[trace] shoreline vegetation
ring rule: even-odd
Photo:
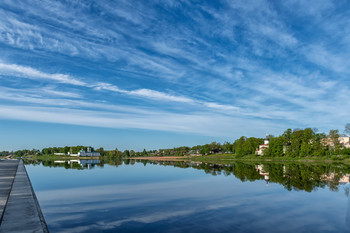
[[[283,163],[289,162],[298,163],[308,163],[312,164],[321,163],[337,163],[350,164],[350,158],[341,156],[336,157],[332,156],[320,157],[306,157],[302,158],[298,157],[294,158],[290,157],[270,157],[251,155],[243,157],[238,157],[233,154],[214,154],[216,155],[194,156],[153,156],[131,157],[86,157],[64,156],[43,155],[29,156],[23,156],[22,158],[26,160],[51,161],[56,161],[81,160],[85,160],[98,159],[106,162],[110,161],[119,160],[136,160],[140,161],[144,160],[151,161],[173,161],[192,162],[196,162],[212,164],[221,164],[221,165],[234,163],[235,162],[249,162],[258,163],[262,162]]]
[[[317,129],[306,128],[304,129],[287,129],[282,135],[278,136],[269,135],[264,138],[247,137],[243,136],[231,143],[227,142],[222,144],[215,142],[208,144],[189,147],[185,146],[168,149],[162,149],[138,152],[131,150],[120,151],[117,149],[108,151],[101,147],[97,149],[91,148],[92,151],[99,152],[100,157],[91,157],[69,156],[69,154],[75,154],[82,150],[87,150],[88,146],[72,146],[43,148],[41,151],[36,149],[28,150],[20,150],[13,152],[4,151],[0,152],[0,156],[5,157],[16,157],[45,160],[93,159],[109,160],[118,159],[161,160],[175,160],[206,162],[227,163],[231,161],[286,161],[309,162],[337,162],[350,163],[350,135],[340,135],[338,130],[330,130],[329,134],[319,133]],[[350,134],[350,124],[346,124],[344,132]],[[258,151],[263,145],[263,152],[258,155]]]
[[[197,156],[163,156],[129,157],[124,159],[140,160],[163,161],[186,161],[199,162],[221,164],[227,164],[233,162],[291,162],[314,163],[343,163],[350,164],[350,158],[348,157],[315,157],[294,158],[282,157],[268,157],[252,155],[244,157],[238,157],[232,154],[231,155],[223,154],[215,154],[217,155]]]

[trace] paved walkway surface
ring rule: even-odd
[[[1,191],[0,196],[1,209],[2,217],[0,225],[0,232],[48,232],[48,230],[39,205],[34,192],[22,160],[4,160],[0,162],[0,187]]]

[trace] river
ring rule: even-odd
[[[349,184],[350,166],[339,164],[273,164],[235,163],[224,165],[219,165],[190,162],[154,162],[126,160],[116,162],[104,163],[97,161],[79,161],[65,162],[61,161],[51,162],[27,162],[26,167],[50,231],[51,232],[346,232],[350,231]]]

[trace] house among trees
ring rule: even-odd
[[[329,146],[334,147],[337,145],[347,148],[350,148],[350,136],[345,134],[339,134],[341,135],[337,135],[334,137],[328,136],[328,137],[323,139],[323,141],[322,141],[325,146]]]
[[[54,153],[54,155],[67,155],[64,153]]]
[[[100,156],[100,153],[98,152],[92,152],[92,148],[90,147],[88,147],[86,152],[84,149],[82,149],[77,153],[79,154],[69,154],[72,156],[87,157],[96,157]]]
[[[259,144],[259,149],[256,150],[256,155],[264,155],[264,150],[268,148],[269,148],[269,138],[267,134],[266,133],[266,137],[264,141],[264,144],[260,145]]]
[[[345,134],[341,134],[339,137],[339,141],[342,146],[346,148],[350,148],[350,136]]]

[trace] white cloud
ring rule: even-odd
[[[303,38],[300,31],[295,28],[304,26],[299,24],[294,27],[284,13],[278,7],[299,8],[313,20],[310,24],[317,22],[327,14],[328,5],[334,11],[334,3],[316,3],[309,6],[301,1],[289,1],[279,4],[267,1],[260,1],[253,4],[242,1],[224,1],[215,8],[205,4],[190,11],[183,11],[183,22],[176,24],[170,24],[166,17],[173,17],[154,7],[164,8],[158,3],[146,4],[121,1],[111,7],[109,2],[100,1],[94,5],[100,14],[91,13],[89,3],[73,2],[71,7],[62,2],[42,1],[5,1],[5,4],[18,11],[8,11],[4,8],[0,9],[0,15],[3,19],[0,23],[0,41],[10,49],[17,48],[38,55],[42,54],[54,60],[57,54],[67,56],[74,61],[84,63],[85,67],[94,64],[89,71],[98,73],[108,62],[109,77],[118,76],[117,81],[104,81],[101,74],[98,79],[42,71],[38,68],[5,63],[0,61],[0,74],[5,82],[6,76],[12,76],[69,85],[69,89],[62,88],[46,89],[36,95],[13,90],[0,98],[18,102],[69,108],[110,109],[114,112],[152,111],[167,108],[161,114],[173,111],[191,112],[204,121],[211,121],[210,117],[224,117],[227,124],[231,124],[233,118],[225,118],[232,114],[245,124],[242,119],[247,118],[246,123],[252,118],[267,119],[271,121],[287,121],[292,125],[332,122],[339,116],[348,117],[348,113],[344,110],[349,105],[339,100],[346,98],[347,82],[342,85],[336,81],[338,76],[348,72],[348,44],[342,28],[347,30],[348,15],[341,14],[317,25],[317,38]],[[114,104],[119,100],[116,95],[123,96],[122,100],[127,99],[150,107],[132,111],[132,106],[125,106],[127,111],[120,110],[124,106]],[[339,37],[340,48],[333,49],[333,42],[337,42]],[[329,70],[335,73],[327,77],[323,70]],[[179,117],[188,120],[192,115],[184,114]],[[11,55],[4,55],[2,59],[11,59]],[[310,72],[320,78],[310,78]],[[165,12],[172,11],[171,7],[165,8]],[[75,98],[85,99],[86,101],[71,100]],[[119,94],[109,96],[108,91]],[[330,91],[336,93],[333,97],[329,95]],[[183,129],[187,129],[188,125],[184,123]],[[119,20],[106,20],[114,17]],[[315,114],[318,118],[318,123],[314,119]],[[337,36],[321,37],[332,34]],[[310,61],[314,66],[309,69]],[[296,18],[304,14],[295,14]],[[307,71],[300,75],[300,70]],[[22,17],[21,11],[26,12]]]
[[[210,108],[212,108],[224,111],[236,111],[240,110],[240,108],[235,106],[228,105],[224,105],[220,104],[207,102],[203,102],[204,105]]]
[[[248,135],[255,135],[256,131],[263,130],[264,132],[268,128],[275,132],[281,127],[276,124],[254,119],[245,119],[240,116],[225,116],[218,114],[205,112],[196,114],[182,114],[166,112],[161,112],[153,110],[141,113],[133,113],[131,112],[119,113],[104,111],[80,110],[68,108],[40,107],[14,106],[0,105],[0,118],[7,119],[41,122],[67,124],[112,128],[132,128],[165,131],[187,133],[191,133],[200,135],[221,136],[225,136],[229,137],[239,132]]]
[[[51,88],[41,88],[41,91],[48,94],[48,95],[64,97],[71,98],[80,98],[83,97],[79,94],[74,92],[61,91],[55,90]]]
[[[149,99],[168,102],[168,101],[181,103],[203,105],[209,108],[218,110],[222,111],[233,110],[237,110],[240,108],[233,106],[220,104],[212,102],[205,102],[187,97],[183,96],[178,96],[154,90],[147,89],[125,90],[120,88],[115,85],[106,82],[88,83],[80,80],[69,75],[57,73],[55,74],[45,73],[31,67],[24,66],[13,64],[0,63],[0,75],[13,76],[24,78],[29,78],[35,80],[47,80],[65,84],[69,84],[78,86],[82,86],[95,89],[96,90],[106,90],[123,94],[130,96],[137,97],[141,97]],[[46,88],[41,91],[47,92],[46,93],[58,95],[64,97],[77,98],[82,96],[77,94],[64,92]],[[18,97],[17,100],[21,100]],[[38,103],[43,101],[39,101]]]
[[[147,89],[138,89],[140,90],[129,91],[128,94],[133,95],[149,98],[154,99],[168,101],[172,101],[186,103],[194,103],[194,100],[191,99],[186,97],[176,96],[170,95],[165,93]]]
[[[329,69],[337,73],[342,73],[344,72],[349,73],[349,55],[345,53],[345,54],[341,51],[331,52],[326,46],[319,44],[315,44],[307,46],[304,49],[304,54],[307,59],[311,62],[320,66],[326,69]]]
[[[36,80],[37,79],[43,79],[55,81],[60,83],[69,84],[80,86],[84,86],[88,85],[84,82],[80,80],[74,78],[70,76],[69,75],[56,73],[56,74],[45,73],[33,68],[25,66],[22,66],[14,64],[10,64],[0,63],[0,75],[6,75],[32,79]]]

